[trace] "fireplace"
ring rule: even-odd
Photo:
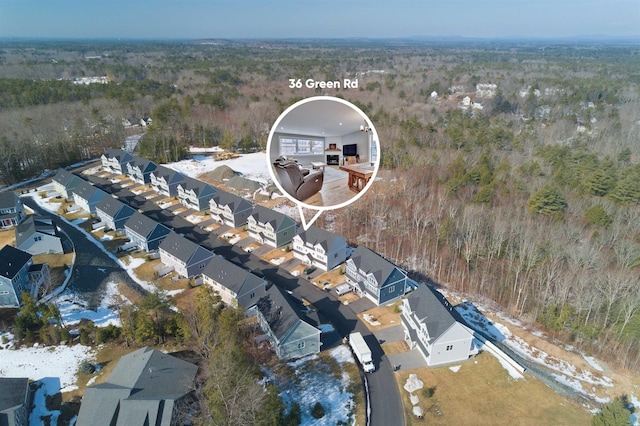
[[[340,164],[339,159],[340,156],[338,155],[326,155],[326,164],[329,165],[338,165]]]

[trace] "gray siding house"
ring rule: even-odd
[[[240,306],[246,311],[257,303],[260,299],[266,295],[266,290],[267,282],[263,279],[219,256],[215,256],[208,264],[202,274],[203,278],[203,283],[211,286],[220,296],[225,304],[232,306]]]
[[[29,408],[32,394],[28,378],[12,378],[0,377],[0,425],[5,426],[28,426]]]
[[[115,174],[126,174],[127,170],[127,164],[133,160],[133,156],[129,153],[121,149],[115,149],[111,148],[106,151],[101,157],[101,161],[103,168]]]
[[[151,174],[157,167],[156,163],[146,159],[134,156],[132,161],[128,162],[126,166],[127,175],[133,180],[138,183],[143,184],[149,184]]]
[[[461,319],[447,299],[440,293],[424,284],[422,284],[404,299],[401,306],[402,313],[401,318],[405,334],[405,339],[411,348],[417,347],[423,355],[429,366],[435,366],[463,361],[478,353],[478,349],[473,342],[473,331],[463,324]]]
[[[59,194],[66,199],[72,198],[73,194],[73,189],[79,184],[85,180],[74,174],[67,171],[63,169],[59,169],[52,179],[52,182],[55,190]]]
[[[366,296],[378,305],[384,304],[406,293],[409,279],[404,271],[378,254],[367,248],[361,245],[355,251],[346,263],[346,273],[347,282],[351,284],[355,293],[361,296]]]
[[[347,242],[345,238],[315,226],[311,226],[307,231],[301,230],[298,234],[293,237],[293,251],[294,257],[303,261],[304,263],[315,266],[326,271],[330,270],[345,262],[346,258],[346,254]]]
[[[186,207],[199,211],[203,211],[209,208],[209,202],[212,197],[216,195],[217,189],[210,185],[197,179],[185,176],[182,182],[178,184],[177,189],[178,193],[177,194],[179,201]]]
[[[218,222],[236,228],[246,224],[248,217],[253,211],[253,203],[241,197],[226,191],[218,190],[215,196],[211,198],[209,204],[211,217]]]
[[[48,268],[46,264],[34,264],[32,256],[28,253],[14,247],[6,245],[0,251],[0,308],[17,308],[21,306],[22,300],[22,292],[28,292],[35,297],[38,295],[40,287],[48,288],[50,281]]]
[[[167,266],[171,266],[179,275],[185,278],[192,278],[202,274],[207,264],[215,256],[212,252],[180,235],[172,231],[162,241],[159,246],[160,261]]]
[[[107,193],[85,181],[77,185],[73,190],[73,198],[75,203],[88,213],[95,213],[96,205],[105,197],[109,195]]]
[[[21,200],[16,194],[10,191],[6,191],[4,192],[0,192],[0,228],[8,228],[19,225],[26,216],[24,210]]]
[[[270,245],[274,247],[279,247],[287,244],[291,242],[296,232],[296,222],[291,218],[281,213],[264,207],[260,205],[256,205],[248,218],[248,230],[249,236],[261,243]]]
[[[102,199],[96,206],[95,213],[100,220],[105,223],[105,228],[112,230],[123,230],[126,222],[136,211],[136,210],[129,206],[112,197],[108,196]]]
[[[47,218],[35,215],[30,215],[15,229],[16,247],[32,255],[45,254],[60,254],[64,253],[61,240],[56,226],[51,218]]]
[[[162,240],[170,233],[170,229],[163,225],[155,221],[136,211],[126,222],[124,226],[125,233],[132,243],[136,244],[140,248],[148,252],[151,251],[157,250]]]
[[[155,191],[168,197],[178,196],[178,185],[184,180],[184,175],[174,170],[161,165],[159,165],[150,175],[150,184]]]
[[[291,359],[319,353],[321,344],[320,336],[321,332],[310,318],[306,315],[305,308],[301,301],[294,299],[280,290],[276,285],[272,285],[267,291],[267,295],[259,300],[257,316],[259,324],[271,342],[272,347],[279,359]]]
[[[189,410],[185,401],[195,388],[195,378],[199,367],[195,365],[148,347],[144,347],[122,357],[104,383],[87,387],[83,397],[77,421],[78,426],[98,426],[109,425],[118,426],[141,425],[170,426],[186,424],[184,416]]]

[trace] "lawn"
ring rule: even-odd
[[[10,228],[12,229],[8,229],[0,231],[0,247],[4,247],[6,245],[15,245],[15,228]]]
[[[460,368],[456,373],[448,367],[428,368],[395,372],[405,408],[406,421],[408,425],[434,424],[439,425],[466,424],[517,425],[573,425],[590,423],[590,414],[579,404],[562,397],[539,381],[529,376],[520,380],[514,380],[492,355],[483,352],[474,359],[461,364]],[[426,412],[423,419],[416,418],[411,412],[411,405],[408,392],[402,388],[410,373],[415,373],[424,382],[424,389],[416,392],[420,400],[418,405]],[[422,391],[429,388],[433,390],[433,396],[427,397]]]
[[[401,323],[400,314],[398,307],[400,302],[397,302],[389,306],[382,306],[376,307],[360,314],[358,316],[368,328],[371,331],[375,331],[402,324]],[[364,315],[370,315],[371,322],[364,319]]]

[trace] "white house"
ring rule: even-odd
[[[177,195],[180,203],[186,207],[199,211],[203,211],[209,208],[209,202],[212,197],[216,195],[217,189],[210,185],[197,179],[185,176],[182,181],[177,186]]]
[[[226,191],[218,190],[216,194],[210,199],[209,203],[211,218],[220,223],[236,228],[246,224],[249,216],[253,210],[253,204],[249,201],[241,197]]]
[[[150,173],[150,184],[155,191],[168,197],[172,197],[178,195],[178,185],[184,180],[184,175],[172,169],[160,165]]]
[[[47,218],[34,215],[29,215],[21,224],[16,227],[15,235],[16,239],[16,246],[20,249],[32,255],[45,254],[60,254],[64,253],[61,240],[56,227],[51,218]]]
[[[7,191],[3,192],[0,192],[0,228],[9,228],[17,225],[23,221],[26,217],[22,203],[18,196],[11,191]]]
[[[401,319],[405,334],[405,339],[411,348],[418,348],[429,366],[435,366],[463,361],[478,353],[478,349],[473,342],[473,331],[463,324],[461,319],[453,307],[443,295],[423,283],[402,301],[401,309],[402,313]]]
[[[332,269],[346,261],[346,254],[347,242],[345,238],[315,226],[311,226],[307,231],[303,230],[293,237],[293,251],[294,257],[301,260],[305,263],[319,268],[326,271]]]
[[[202,274],[204,284],[209,285],[218,293],[225,304],[232,306],[241,306],[245,311],[257,304],[258,300],[265,296],[267,283],[265,279],[259,277],[241,267],[236,265],[220,256],[215,256],[208,264]]]
[[[248,218],[248,224],[247,228],[250,237],[261,243],[270,245],[274,247],[279,247],[291,242],[296,232],[296,222],[291,218],[281,213],[267,208],[257,204]]]
[[[186,278],[192,278],[202,274],[207,264],[214,256],[212,252],[180,235],[172,231],[162,241],[159,246],[159,253],[162,264],[172,268],[180,276]]]

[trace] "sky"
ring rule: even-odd
[[[419,36],[493,38],[521,37],[534,38],[565,38],[593,36],[632,37],[640,36],[640,0],[333,0],[47,0],[0,0],[0,37],[40,38],[179,39],[223,38],[344,38],[348,37],[391,38]]]

